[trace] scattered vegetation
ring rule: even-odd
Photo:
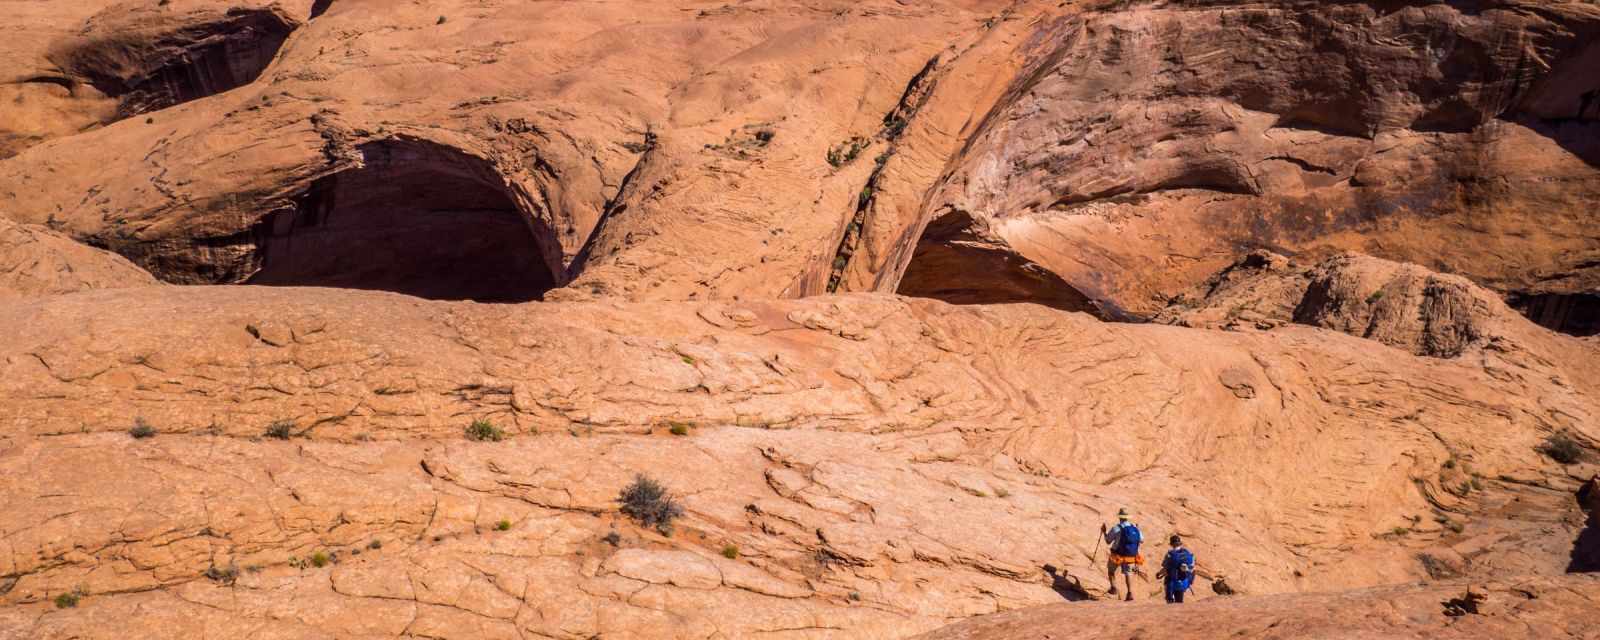
[[[142,417],[135,418],[133,427],[130,428],[128,434],[135,439],[144,439],[153,437],[157,434],[157,430],[146,422]]]
[[[287,440],[291,438],[293,434],[294,425],[293,421],[285,420],[280,420],[274,422],[269,425],[264,433],[265,437],[283,440]]]
[[[1392,529],[1390,533],[1395,536],[1405,536],[1409,534],[1411,530],[1407,528],[1397,526]]]
[[[602,541],[612,546],[619,546],[621,541],[621,537],[619,533],[615,531],[612,531],[602,538]]]
[[[1470,481],[1463,481],[1459,487],[1457,492],[1459,495],[1464,497],[1470,494],[1474,487]]]
[[[678,422],[669,422],[669,431],[672,435],[679,436],[686,436],[689,432],[689,424]]]
[[[236,580],[238,575],[238,569],[232,565],[225,567],[221,567],[213,565],[204,572],[204,577],[220,584],[229,585],[233,584]]]
[[[756,132],[754,136],[758,144],[763,147],[770,143],[775,137],[775,131],[770,129],[761,129]]]
[[[859,195],[858,204],[858,208],[864,208],[869,205],[875,192],[873,185],[869,183],[868,185],[864,186]]]
[[[722,554],[725,558],[732,559],[737,559],[740,554],[736,545],[728,544],[722,548]]]
[[[861,601],[861,594],[857,591],[852,591],[848,593],[848,598],[852,601]]]
[[[496,523],[495,528],[498,531],[507,531],[511,528],[512,524],[509,519],[502,519]]]
[[[652,527],[664,535],[671,535],[673,521],[683,515],[683,509],[670,495],[666,488],[653,479],[641,474],[636,476],[633,482],[621,491],[618,501],[622,503],[621,511],[644,526]]]
[[[1583,456],[1582,446],[1568,434],[1561,432],[1549,436],[1539,448],[1540,452],[1559,463],[1566,465],[1574,464],[1582,460]]]
[[[871,144],[868,139],[857,136],[829,149],[827,156],[827,160],[830,165],[837,168],[849,163],[855,159],[865,149]]]
[[[903,132],[909,123],[909,121],[903,117],[898,116],[894,116],[885,121],[883,132],[883,136],[891,140],[898,138]]]
[[[470,440],[482,442],[487,441],[498,442],[504,440],[505,436],[504,432],[489,421],[480,419],[473,422],[465,431],[466,437]]]
[[[326,566],[332,561],[330,557],[326,552],[318,550],[310,558],[310,564],[318,569]]]
[[[686,364],[692,366],[696,364],[696,359],[691,356],[687,355],[681,355],[681,360]]]
[[[1378,302],[1384,297],[1384,293],[1381,289],[1370,294],[1366,299],[1366,303],[1370,305]]]
[[[374,539],[366,546],[370,550],[378,550],[382,548],[382,543],[380,540]]]
[[[1464,530],[1464,524],[1454,521],[1449,521],[1445,523],[1445,527],[1452,532],[1458,534],[1462,533]]]
[[[54,603],[58,609],[75,608],[78,604],[83,595],[81,588],[73,591],[59,594],[54,598]]]
[[[1443,463],[1443,468],[1448,469],[1454,469],[1457,465],[1455,458],[1451,457]]]

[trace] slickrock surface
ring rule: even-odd
[[[280,288],[139,288],[44,298],[0,310],[0,422],[5,423],[6,622],[18,637],[110,637],[130,615],[159,636],[170,618],[220,636],[251,629],[350,637],[434,636],[697,637],[789,630],[796,636],[897,637],[974,615],[1100,593],[1094,528],[1120,505],[1134,505],[1151,537],[1181,532],[1205,553],[1207,571],[1249,594],[1361,586],[1442,576],[1561,574],[1586,523],[1574,495],[1586,466],[1561,467],[1535,451],[1545,433],[1564,429],[1592,447],[1597,406],[1585,343],[1534,326],[1502,307],[1507,333],[1444,361],[1321,329],[1290,326],[1263,335],[1113,324],[1035,306],[957,307],[934,301],[858,296],[792,302],[481,305],[421,301],[392,294]],[[681,494],[689,515],[670,539],[619,518],[615,495],[641,471]],[[467,443],[461,430],[482,417],[511,432],[504,443]],[[56,610],[50,599],[78,588],[89,594],[77,608]],[[262,437],[271,422],[293,422],[289,441]],[[137,418],[161,432],[149,440],[128,436]],[[319,550],[336,559],[323,568],[305,564]],[[239,573],[222,581],[204,576],[213,567]]]
[[[1592,636],[1600,554],[1600,220],[1600,4],[1572,1],[1395,2],[1032,0],[0,0],[0,388],[0,638],[905,638],[984,615],[950,637],[1157,635],[1191,618],[1199,636]],[[1131,507],[1158,557],[1164,537],[1181,532],[1202,559],[1196,603],[1183,609],[1086,603],[1106,596],[1098,525]],[[685,510],[670,536],[622,515],[617,494],[640,473],[663,482]],[[1484,613],[1451,617],[1438,602],[1473,586],[1489,596]],[[504,440],[469,441],[476,420],[504,429]]]
[[[1329,595],[1291,595],[1209,602],[1176,608],[1155,604],[1133,607],[1125,605],[1057,605],[990,616],[918,637],[922,640],[1040,640],[1066,638],[1182,637],[1187,638],[1318,638],[1348,640],[1365,639],[1502,638],[1594,638],[1600,628],[1600,578],[1581,577],[1491,581],[1488,585],[1464,583],[1379,588]],[[1475,604],[1477,613],[1444,614],[1451,603],[1466,601],[1469,592],[1485,598]]]
[[[34,225],[21,225],[0,218],[0,299],[52,295],[92,289],[155,285],[155,279],[148,273],[115,254],[78,243],[62,235]]]

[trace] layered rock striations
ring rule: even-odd
[[[1600,433],[1599,148],[1600,7],[1588,2],[1043,2],[1002,0],[622,3],[334,0],[15,1],[1,41],[0,230],[0,638],[246,637],[433,638],[1003,637],[1159,633],[1181,615],[1197,637],[1300,634],[1591,637],[1600,534],[1593,509]],[[1098,526],[1129,507],[1154,543],[1180,532],[1203,559],[1196,602],[1182,610],[1079,602],[1106,596]],[[618,495],[640,476],[661,482],[682,510],[670,527],[630,518]]]

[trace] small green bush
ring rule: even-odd
[[[673,422],[669,424],[669,431],[672,435],[679,436],[686,436],[689,432],[689,427],[686,423]]]
[[[726,544],[722,550],[722,554],[725,558],[732,559],[737,559],[740,554],[738,548],[732,544]]]
[[[269,425],[264,433],[265,437],[283,440],[289,439],[293,436],[294,422],[286,420],[280,420]]]
[[[133,425],[128,432],[131,437],[135,439],[144,439],[153,437],[157,434],[157,430],[146,422],[142,417],[136,417]]]
[[[495,528],[498,531],[507,531],[511,528],[512,524],[510,520],[506,519],[502,519],[496,523]]]
[[[1370,294],[1366,299],[1366,303],[1370,305],[1378,302],[1384,297],[1384,293],[1381,289]]]
[[[683,509],[670,495],[667,489],[653,479],[641,474],[619,494],[618,501],[622,503],[621,512],[645,526],[654,528],[664,535],[671,535],[673,521],[683,515]]]
[[[310,558],[310,564],[315,567],[320,568],[327,566],[331,561],[329,555],[323,551],[316,551]]]
[[[1564,432],[1554,434],[1548,437],[1543,444],[1539,447],[1539,451],[1557,462],[1566,465],[1575,464],[1583,459],[1583,451],[1579,443],[1570,436]]]
[[[54,604],[59,609],[73,608],[77,607],[81,598],[81,594],[77,591],[61,593],[54,598]]]
[[[486,420],[476,420],[470,426],[466,428],[465,433],[467,438],[474,441],[489,441],[498,442],[504,440],[505,436],[504,432],[493,424]]]
[[[378,550],[382,548],[382,541],[375,539],[368,544],[368,550]]]

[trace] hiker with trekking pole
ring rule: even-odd
[[[1131,522],[1127,511],[1124,507],[1118,511],[1118,523],[1110,528],[1103,523],[1100,530],[1103,539],[1109,546],[1107,567],[1108,579],[1110,583],[1109,594],[1114,597],[1118,595],[1116,574],[1119,569],[1124,577],[1127,601],[1133,601],[1132,573],[1144,563],[1138,551],[1143,538],[1138,527]]]

